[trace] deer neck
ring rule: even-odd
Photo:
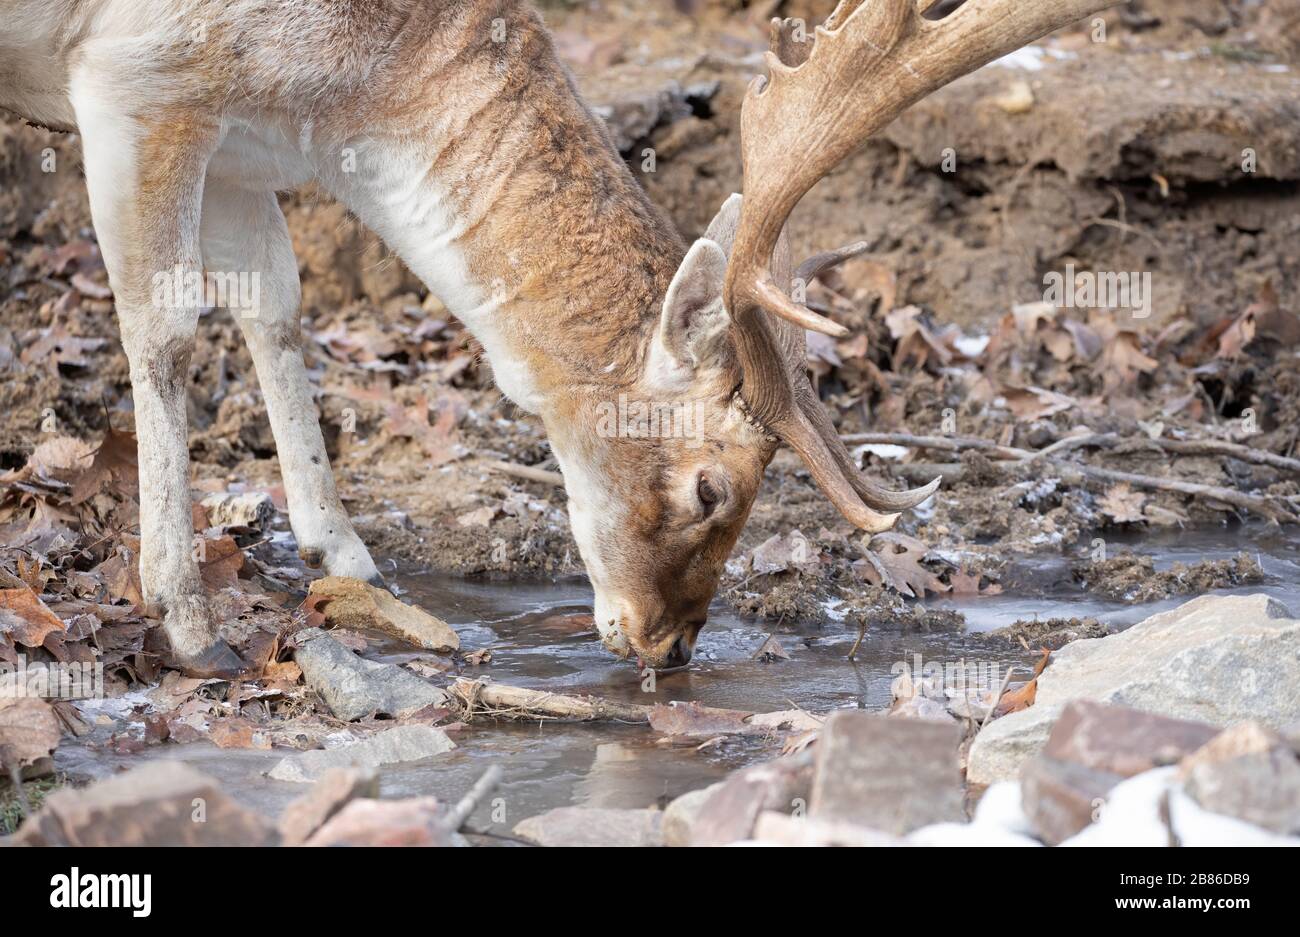
[[[507,25],[510,47],[493,50],[467,29],[468,53],[451,42],[440,57],[460,63],[442,68],[438,56],[423,69],[422,90],[394,114],[392,128],[372,120],[364,137],[352,137],[354,172],[336,171],[327,180],[364,222],[373,227],[485,348],[500,389],[526,411],[541,412],[548,397],[582,384],[625,384],[640,369],[663,297],[685,250],[678,233],[650,202],[614,148],[603,125],[579,99],[539,20],[529,12]]]

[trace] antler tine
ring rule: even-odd
[[[948,16],[932,22],[921,17],[937,0],[842,0],[811,43],[796,43],[789,21],[773,20],[767,77],[756,77],[746,93],[741,116],[744,197],[724,286],[724,299],[733,321],[732,333],[743,374],[745,399],[755,415],[801,455],[818,484],[850,521],[867,530],[887,530],[901,510],[919,503],[933,491],[933,485],[905,493],[879,489],[862,477],[817,402],[789,383],[773,335],[759,311],[764,310],[796,326],[841,338],[848,331],[791,300],[772,276],[772,256],[785,223],[802,196],[849,153],[914,102],[939,87],[1066,24],[1113,5],[1118,0],[969,0]]]

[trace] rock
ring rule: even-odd
[[[1217,733],[1203,745],[1183,758],[1179,766],[1179,777],[1185,781],[1194,768],[1221,763],[1243,756],[1268,752],[1279,746],[1290,747],[1283,734],[1275,732],[1255,721],[1246,721]]]
[[[455,743],[440,729],[425,725],[408,725],[394,727],[357,742],[334,748],[308,751],[286,757],[273,767],[268,776],[276,780],[304,783],[319,780],[331,769],[353,767],[374,769],[386,765],[420,760],[441,754],[456,748]]]
[[[295,636],[297,647],[294,657],[308,685],[319,694],[336,717],[345,721],[353,721],[378,714],[400,718],[432,705],[444,705],[451,699],[446,692],[401,667],[365,660],[319,629],[304,629]]]
[[[1153,769],[1120,782],[1111,792],[1098,820],[1061,846],[1300,846],[1300,837],[1282,837],[1237,819],[1207,811],[1178,788],[1176,767]]]
[[[663,813],[657,810],[571,807],[560,807],[522,821],[514,827],[515,834],[543,846],[663,846],[662,828]]]
[[[764,845],[826,847],[848,847],[901,846],[906,845],[905,841],[894,836],[847,822],[819,820],[806,817],[793,817],[787,814],[774,811],[763,811],[754,825],[753,840]]]
[[[617,148],[624,153],[630,153],[635,143],[647,137],[656,126],[667,124],[690,116],[694,105],[709,101],[718,91],[719,81],[706,81],[683,88],[675,81],[671,80],[656,90],[636,89],[624,89],[612,94],[601,94],[592,104],[592,111],[603,119]]]
[[[263,492],[219,492],[207,496],[200,502],[207,514],[209,526],[222,528],[233,527],[243,527],[259,529],[265,528],[274,518],[276,511],[271,497]]]
[[[278,823],[282,844],[288,846],[301,845],[325,823],[351,801],[359,797],[377,798],[378,794],[378,778],[373,768],[332,768],[327,770],[306,794],[290,803],[283,812]]]
[[[691,830],[689,843],[696,846],[721,845],[750,838],[759,815],[765,811],[805,814],[811,794],[813,775],[813,760],[808,752],[797,756],[782,758],[748,767],[735,772],[712,788],[713,793],[700,804]]]
[[[1079,834],[1062,842],[1066,846],[1091,845],[1115,845],[1161,847],[1175,845],[1177,841],[1167,822],[1167,802],[1169,786],[1175,769],[1170,767],[1154,769],[1124,780],[1112,788],[1105,803],[1098,811],[1095,821],[1086,826]]]
[[[1077,834],[1097,818],[1108,794],[1124,778],[1119,774],[1097,770],[1040,754],[1029,760],[1022,769],[1021,780],[1022,808],[1031,821],[1037,837],[1049,845],[1056,845]]]
[[[14,838],[14,844],[72,846],[273,846],[278,838],[271,823],[261,815],[241,807],[223,793],[216,781],[178,761],[157,761],[114,776],[82,789],[65,788],[49,795],[40,811],[27,820]]]
[[[1280,836],[1254,825],[1232,817],[1206,810],[1185,793],[1175,787],[1169,791],[1167,804],[1170,825],[1179,844],[1185,847],[1224,846],[1238,847],[1261,846],[1286,846],[1294,848],[1300,845],[1300,836]]]
[[[1176,763],[1211,740],[1219,732],[1214,726],[1201,722],[1170,718],[1127,707],[1094,702],[1090,700],[1077,700],[1065,706],[1052,728],[1044,752],[1047,756],[1087,768],[1129,777],[1150,769]]]
[[[828,718],[816,748],[816,767],[809,815],[818,820],[843,821],[888,833],[900,835],[933,823],[965,820],[957,750],[962,736],[957,724],[918,719],[899,719],[858,711],[837,711]]]
[[[1255,723],[1243,723],[1228,729],[1186,760],[1180,768],[1187,794],[1205,810],[1236,818],[1281,835],[1300,835],[1300,761],[1291,747],[1282,737]]]
[[[665,809],[662,824],[662,833],[665,847],[683,847],[692,845],[693,831],[704,805],[722,786],[721,782],[704,788],[685,793],[671,801]]]
[[[444,621],[420,609],[401,602],[388,592],[360,580],[341,577],[326,577],[310,583],[309,595],[327,597],[317,606],[331,626],[343,628],[375,630],[390,634],[421,648],[438,652],[450,652],[459,648],[459,640],[454,630]]]
[[[352,800],[303,844],[310,847],[335,846],[434,847],[459,845],[464,841],[453,831],[448,828],[438,801],[433,796],[392,801],[364,799]]]
[[[1199,597],[1173,610],[1154,615],[1123,632],[1098,639],[1076,641],[1059,650],[1038,680],[1035,705],[991,722],[976,736],[969,754],[967,778],[980,785],[1015,777],[1026,760],[1044,748],[1051,728],[1067,702],[1078,699],[1115,703],[1166,716],[1223,726],[1253,718],[1278,729],[1300,717],[1300,625],[1281,604],[1266,596],[1210,596]]]

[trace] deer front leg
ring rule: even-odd
[[[217,137],[216,127],[189,114],[151,109],[139,114],[121,106],[126,96],[109,94],[104,76],[83,73],[73,80],[72,98],[83,137],[85,171],[93,220],[115,297],[123,344],[128,357],[135,412],[139,470],[141,543],[140,574],[145,601],[164,616],[164,627],[178,661],[193,673],[218,675],[240,669],[242,663],[221,638],[204,596],[193,542],[185,396],[199,308],[170,286],[200,270],[199,215],[204,169]]]
[[[323,566],[330,575],[353,577],[384,585],[369,552],[352,527],[335,486],[302,353],[299,317],[300,287],[297,266],[286,224],[273,191],[250,191],[210,174],[205,189],[201,225],[203,258],[209,274],[235,283],[237,274],[253,287],[236,303],[227,304],[240,325],[254,361],[276,443],[292,527],[302,557],[311,567]]]

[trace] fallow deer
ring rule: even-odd
[[[331,473],[300,346],[298,270],[276,194],[314,178],[382,238],[483,345],[501,392],[543,421],[566,483],[572,528],[594,588],[596,625],[610,650],[657,667],[687,661],[723,569],[778,444],[789,444],[846,519],[865,531],[881,531],[935,490],[885,491],[862,476],[823,410],[804,370],[804,328],[839,336],[845,330],[786,296],[790,272],[782,229],[794,205],[832,167],[908,105],[948,82],[1115,0],[970,0],[939,19],[924,18],[938,0],[844,0],[806,42],[790,22],[774,21],[768,77],[755,78],[742,105],[743,199],[734,195],[690,249],[638,185],[562,67],[537,12],[519,0],[0,0],[0,105],[42,126],[80,132],[93,220],[114,293],[133,387],[141,488],[141,581],[178,657],[199,673],[239,667],[209,611],[192,551],[185,387],[200,309],[192,302],[156,296],[157,276],[174,271],[257,271],[262,288],[255,307],[238,315],[263,391],[280,458],[293,532],[304,560],[335,574],[380,582],[374,562],[345,515]],[[701,407],[703,444],[596,432],[598,409],[618,397]],[[857,250],[815,256],[798,273],[803,279]]]

